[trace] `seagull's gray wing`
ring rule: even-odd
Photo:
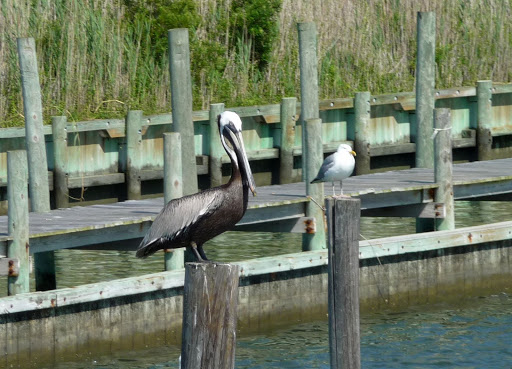
[[[317,175],[313,181],[310,183],[319,182],[324,178],[326,172],[334,166],[334,154],[331,154],[325,159],[320,168]]]

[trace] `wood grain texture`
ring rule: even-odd
[[[239,266],[232,264],[208,263],[186,263],[185,272],[182,343],[182,369],[200,369],[234,368],[236,340],[237,308],[238,300]]]

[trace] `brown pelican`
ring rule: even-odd
[[[218,116],[217,121],[222,145],[230,158],[232,167],[232,174],[228,183],[214,188],[173,200],[167,203],[155,220],[136,251],[136,257],[146,257],[161,249],[190,247],[194,253],[198,261],[208,261],[202,247],[205,242],[230,229],[242,218],[247,208],[249,190],[255,195],[255,183],[246,154],[242,137],[242,123],[240,117],[234,112],[226,111]]]
[[[332,182],[333,198],[335,195],[334,184],[335,180],[340,182],[341,191],[340,196],[343,196],[342,180],[349,177],[353,172],[355,164],[355,158],[356,154],[349,145],[344,144],[340,144],[336,152],[326,158],[323,163],[316,177],[310,183],[327,182]]]

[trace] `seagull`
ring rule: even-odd
[[[327,157],[324,161],[316,177],[310,183],[328,182],[332,182],[333,193],[333,197],[335,197],[334,181],[339,181],[341,190],[340,196],[343,197],[342,180],[349,177],[352,173],[354,169],[356,152],[347,144],[340,144],[336,152]]]

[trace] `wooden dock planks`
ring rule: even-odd
[[[142,237],[163,206],[163,198],[157,198],[108,204],[53,210],[47,213],[30,213],[30,222],[31,252],[37,252],[76,247],[115,241],[133,240]],[[350,177],[343,182],[345,193],[362,199],[362,210],[384,207],[432,202],[431,191],[437,187],[434,181],[432,169],[413,168],[409,170],[395,171]],[[474,198],[501,194],[512,193],[512,158],[498,160],[456,164],[453,171],[455,199]],[[258,196],[249,198],[249,209],[239,225],[265,221],[274,221],[304,217],[306,201],[304,183],[293,183],[284,185],[265,186],[257,188]],[[4,255],[8,238],[7,231],[7,216],[0,216],[0,255]],[[132,250],[134,245],[127,242],[117,248]],[[326,194],[330,194],[330,184],[326,184]],[[339,183],[336,183],[336,190],[339,191]]]

